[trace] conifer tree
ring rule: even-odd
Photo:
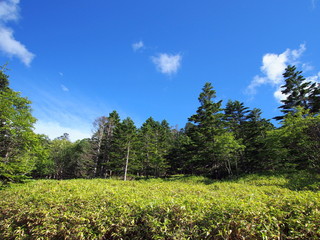
[[[112,111],[108,117],[102,117],[97,120],[96,127],[96,131],[94,134],[94,138],[96,151],[95,170],[95,176],[104,178],[112,175],[111,162],[112,158],[111,157],[114,151],[113,146],[113,141],[115,128],[116,128],[120,121],[119,115],[116,111]]]
[[[301,107],[306,110],[310,109],[314,112],[319,111],[320,104],[318,98],[317,98],[320,94],[319,88],[316,83],[312,83],[308,81],[301,75],[302,71],[297,71],[295,66],[288,65],[283,75],[285,79],[285,84],[280,88],[284,89],[281,91],[286,97],[286,99],[280,101],[284,104],[279,107],[284,115],[275,117],[274,119],[279,120],[283,120],[285,116],[291,113],[295,112],[297,107]]]
[[[191,167],[196,168],[196,171],[209,173],[211,174],[219,168],[221,164],[218,160],[218,157],[215,150],[215,145],[216,137],[224,131],[222,118],[221,107],[222,101],[215,102],[212,100],[216,97],[216,93],[211,84],[207,82],[204,86],[198,98],[200,105],[197,110],[195,114],[190,117],[189,120],[193,125],[188,132],[191,139],[191,144],[194,146],[189,148],[192,152],[192,161],[190,165]]]
[[[112,160],[115,164],[115,168],[121,169],[119,170],[123,173],[123,178],[126,182],[129,166],[129,162],[132,166],[133,164],[132,160],[134,155],[136,143],[137,141],[137,130],[135,125],[131,118],[127,117],[129,118],[124,119],[121,123],[119,123],[115,130],[113,144],[115,145],[114,148],[115,150],[113,156],[113,160]]]
[[[227,124],[230,129],[234,134],[237,139],[239,139],[243,137],[243,127],[248,118],[248,113],[250,112],[249,108],[244,106],[244,103],[237,101],[235,101],[229,100],[226,106],[224,111],[225,113],[224,119],[227,123]]]
[[[144,122],[139,131],[139,156],[143,169],[143,175],[147,177],[151,175],[158,177],[164,175],[168,167],[167,160],[165,156],[167,154],[166,133],[168,129],[167,122],[163,120],[162,124],[150,117]]]

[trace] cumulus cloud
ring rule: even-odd
[[[278,102],[282,102],[281,101],[286,99],[287,97],[287,95],[282,93],[281,90],[282,92],[281,86],[278,86],[276,90],[273,95],[274,95],[274,97]]]
[[[134,44],[133,42],[132,47],[134,51],[138,51],[138,50],[143,48],[144,47],[144,43],[141,41],[135,43]]]
[[[52,121],[48,122],[40,120],[35,124],[35,132],[39,134],[43,134],[47,135],[50,139],[53,139],[61,136],[65,133],[68,133],[71,141],[81,140],[82,139],[91,137],[90,136],[90,130],[88,129],[78,129],[66,127],[62,126],[60,123]]]
[[[0,51],[9,56],[13,56],[17,57],[27,66],[29,66],[35,55],[28,50],[23,44],[14,38],[13,33],[14,33],[12,29],[6,26],[6,23],[10,21],[19,21],[19,0],[5,0],[0,2]]]
[[[260,67],[261,75],[256,75],[251,82],[247,88],[247,92],[250,94],[255,94],[257,87],[266,84],[272,85],[272,86],[277,88],[274,94],[275,98],[279,100],[285,98],[285,96],[283,96],[279,87],[283,84],[283,78],[282,74],[283,74],[287,65],[295,65],[299,63],[298,59],[299,59],[306,49],[305,44],[301,44],[299,48],[294,50],[288,49],[281,54],[269,53],[265,54],[262,59],[262,66]]]
[[[170,75],[177,72],[180,66],[181,66],[182,56],[179,54],[174,55],[163,53],[162,53],[155,57],[154,55],[151,59],[156,66],[157,70],[164,74],[166,74]]]
[[[18,20],[19,16],[19,7],[18,5],[20,1],[18,0],[5,0],[0,2],[0,18],[2,22],[5,22],[14,20],[14,21]]]

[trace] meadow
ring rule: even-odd
[[[178,239],[320,239],[320,187],[319,176],[302,172],[300,173],[247,175],[239,178],[222,181],[214,181],[204,177],[186,176],[176,176],[165,179],[154,179],[125,181],[110,179],[39,180],[32,180],[23,184],[14,184],[0,191],[0,233],[1,239]]]

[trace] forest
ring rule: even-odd
[[[262,117],[262,111],[256,108],[250,109],[237,100],[229,100],[226,104],[217,99],[215,90],[211,83],[205,83],[199,96],[199,108],[188,120],[184,128],[180,129],[172,128],[166,120],[158,121],[150,117],[138,128],[131,118],[121,119],[116,110],[93,121],[93,137],[71,142],[67,133],[53,140],[44,135],[35,134],[34,129],[36,119],[32,116],[31,103],[27,98],[10,88],[9,79],[5,66],[1,67],[0,78],[0,177],[2,185],[31,178],[38,179],[111,178],[127,180],[133,179],[166,177],[177,174],[199,175],[215,179],[269,171],[280,171],[303,170],[320,173],[320,83],[307,81],[296,67],[288,65],[283,75],[285,83],[282,87],[282,92],[286,97],[280,107],[282,115],[273,117],[279,123],[276,127],[270,120]]]

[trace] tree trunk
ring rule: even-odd
[[[130,143],[129,141],[127,148],[126,161],[125,165],[124,180],[125,182],[127,179],[127,172],[129,159],[130,149]]]

